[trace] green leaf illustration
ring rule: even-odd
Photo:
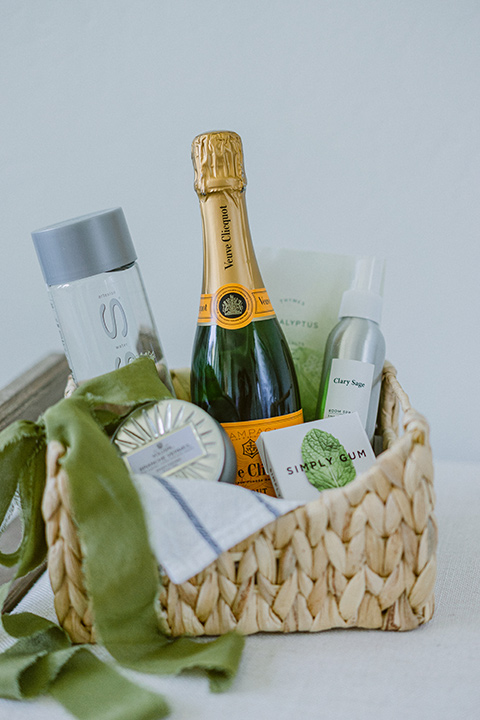
[[[307,347],[295,347],[292,352],[292,356],[296,371],[300,394],[302,407],[304,414],[304,421],[308,422],[315,419],[316,415],[316,407],[321,376],[323,356],[322,353]]]
[[[353,463],[345,449],[336,437],[315,427],[307,433],[303,440],[301,449],[303,462],[305,466],[305,472],[310,483],[319,490],[344,486],[355,478],[356,472]]]

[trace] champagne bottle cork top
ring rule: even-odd
[[[243,152],[241,138],[237,133],[228,131],[216,131],[198,135],[192,142],[192,160],[195,172],[195,180],[194,184],[196,192],[200,195],[205,195],[211,192],[227,190],[243,191],[247,184],[243,161]]]

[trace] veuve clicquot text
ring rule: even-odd
[[[246,182],[241,138],[234,132],[213,132],[200,135],[193,140],[192,157],[195,170],[195,188],[199,198],[202,218],[204,251],[203,282],[197,328],[193,350],[191,381],[192,401],[204,409],[222,424],[233,444],[237,455],[237,484],[270,495],[276,494],[263,466],[255,442],[261,432],[304,422],[293,362],[288,346],[264,286],[255,256],[249,229],[245,199]]]

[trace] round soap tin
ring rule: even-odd
[[[132,412],[117,429],[112,439],[132,471],[136,473],[144,473],[171,478],[193,478],[234,483],[237,469],[235,453],[231,442],[220,424],[203,410],[190,402],[177,399],[164,399],[155,404],[141,407]]]

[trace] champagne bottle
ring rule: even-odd
[[[193,140],[192,156],[195,172],[195,188],[199,198],[203,229],[204,259],[202,292],[192,360],[191,387],[192,401],[204,409],[222,424],[234,445],[238,463],[236,484],[273,496],[275,492],[262,464],[255,442],[260,432],[304,422],[294,366],[286,340],[273,310],[258,267],[249,230],[245,198],[246,181],[241,138],[234,132],[213,132],[200,135]]]

